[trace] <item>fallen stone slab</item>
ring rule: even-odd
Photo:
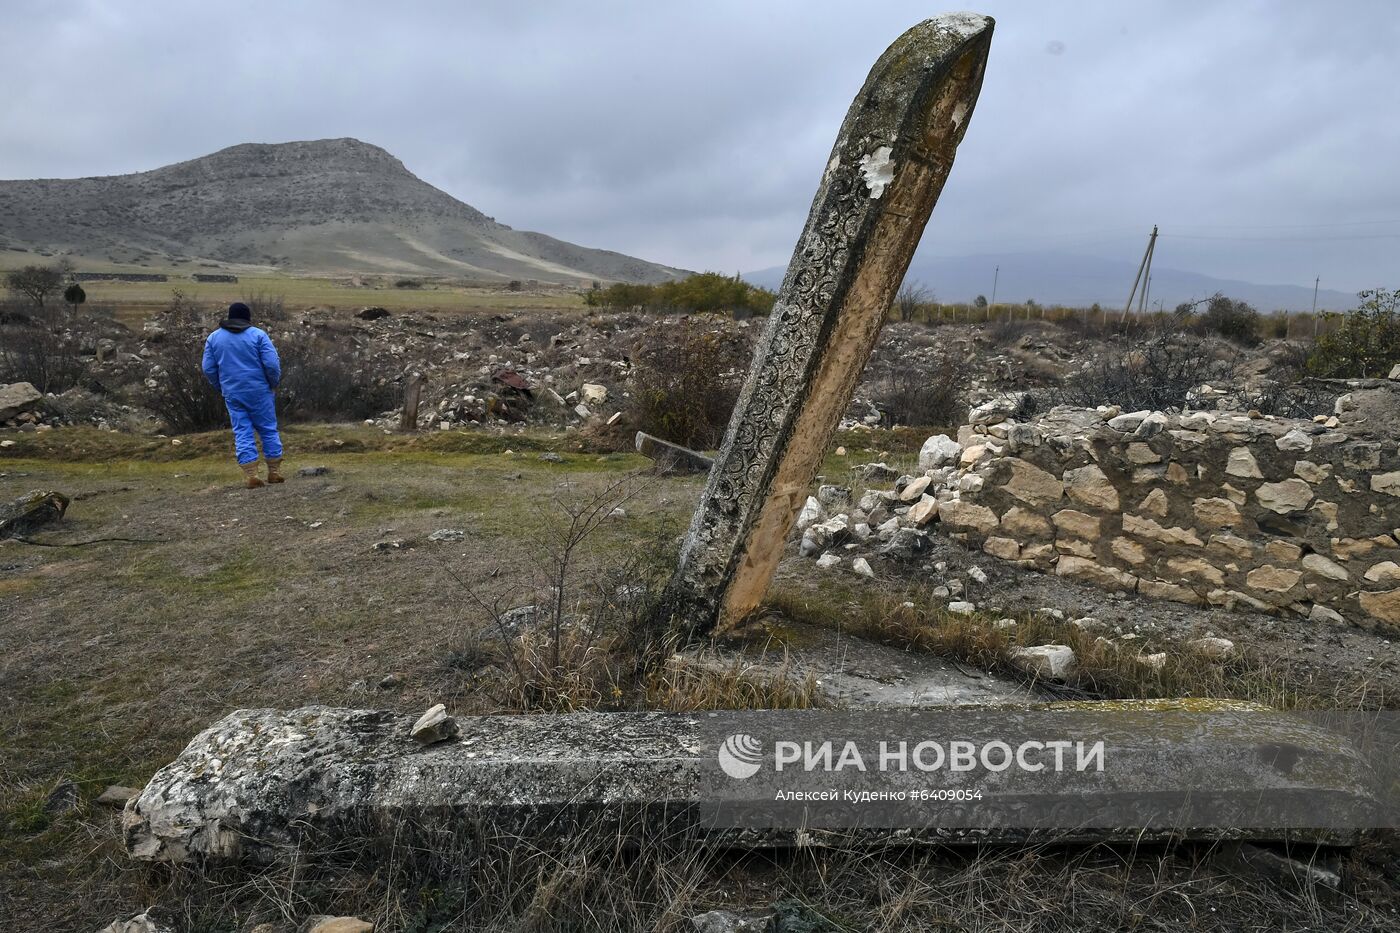
[[[126,848],[136,859],[168,862],[269,861],[331,849],[402,846],[488,833],[494,838],[643,840],[682,834],[716,844],[748,847],[1057,841],[1308,838],[1330,844],[1353,844],[1359,827],[1396,819],[1372,762],[1329,727],[1255,707],[1196,700],[1182,704],[1120,703],[942,711],[758,711],[685,714],[631,713],[463,717],[457,738],[421,748],[410,736],[415,717],[386,711],[318,707],[238,710],[198,735],[174,762],[158,771],[122,815]],[[872,768],[801,769],[781,766],[784,738],[864,744]],[[1044,766],[1054,742],[1041,741],[1036,761],[998,769],[985,750],[1028,736],[1077,736],[1077,769]],[[817,806],[782,794],[889,792],[894,789],[926,795],[865,810],[843,798]],[[914,773],[874,765],[878,736],[899,737],[906,764],[914,747]],[[982,766],[955,768],[953,735],[983,749]],[[929,743],[947,747],[947,764],[930,770]],[[1083,749],[1099,742],[1099,770]]]
[[[62,519],[70,500],[66,495],[50,490],[34,490],[8,503],[0,504],[0,539],[22,536]]]
[[[635,442],[637,451],[655,462],[664,469],[681,473],[707,473],[713,465],[713,459],[703,454],[639,431],[636,435]]]
[[[851,709],[917,709],[1000,704],[1028,704],[1053,698],[1008,678],[968,667],[927,653],[906,651],[821,626],[784,621],[780,639],[759,633],[747,640],[705,651],[689,651],[682,654],[688,663],[702,665],[720,674],[740,666],[751,676],[812,680],[819,695],[835,706]]]

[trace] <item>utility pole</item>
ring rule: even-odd
[[[1158,235],[1158,227],[1154,225],[1149,241],[1124,310],[1122,320],[1125,324],[1132,307],[1134,298],[1138,296],[1138,286],[1143,283],[1144,273],[1150,269],[1150,263],[1156,239]]]
[[[996,302],[996,295],[999,278],[999,264],[994,268],[994,285],[992,291],[991,300],[988,306],[988,321]]]
[[[1314,326],[1314,338],[1316,339],[1318,335],[1317,300],[1318,293],[1318,289],[1320,282],[1320,275],[1315,278],[1315,286],[1312,307],[1312,315]]]

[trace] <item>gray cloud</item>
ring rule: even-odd
[[[842,116],[873,60],[902,30],[931,12],[923,3],[708,2],[703,4],[527,2],[251,2],[237,5],[105,0],[0,0],[0,178],[110,174],[156,167],[240,142],[354,136],[390,149],[420,176],[508,224],[691,268],[752,269],[786,262]],[[1400,233],[1400,179],[1397,175],[1400,19],[1386,0],[1323,5],[1192,0],[1146,3],[989,0],[983,7],[999,20],[990,66],[977,114],[922,249],[939,255],[1053,249],[1135,261],[1153,222],[1163,226],[1156,262],[1225,277],[1355,288],[1394,282]]]

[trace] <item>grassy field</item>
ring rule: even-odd
[[[192,281],[186,272],[169,272],[169,282],[84,281],[88,307],[109,307],[122,323],[133,324],[169,305],[175,289],[196,302],[218,306],[251,296],[281,296],[288,311],[321,308],[347,312],[377,306],[393,311],[422,311],[444,313],[479,310],[584,309],[582,292],[565,286],[527,285],[513,292],[507,286],[446,280],[416,279],[421,287],[403,288],[394,285],[402,277],[370,276],[333,278],[283,275],[240,275],[238,283],[204,283]]]

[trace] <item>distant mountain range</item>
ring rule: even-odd
[[[1048,252],[1032,252],[949,257],[916,255],[905,280],[929,288],[940,301],[969,303],[981,294],[991,300],[995,278],[997,303],[1022,303],[1030,299],[1044,305],[1124,307],[1137,272],[1138,263]],[[1216,278],[1195,272],[1153,266],[1149,302],[1155,308],[1159,300],[1166,309],[1220,292],[1266,312],[1277,310],[1302,311],[1312,308],[1314,289],[1305,286],[1266,284]],[[1342,310],[1354,307],[1358,301],[1353,293],[1323,289],[1317,295],[1319,309]],[[754,284],[776,289],[781,283],[785,269],[776,267],[745,274],[744,278]]]
[[[308,273],[378,273],[451,276],[489,280],[529,279],[576,284],[593,280],[657,283],[690,273],[614,252],[579,246],[538,233],[514,230],[419,179],[386,150],[351,138],[301,142],[237,145],[200,158],[136,174],[89,178],[0,181],[0,265],[15,266],[25,253],[67,255],[79,266],[144,264],[151,267],[187,264]]]

